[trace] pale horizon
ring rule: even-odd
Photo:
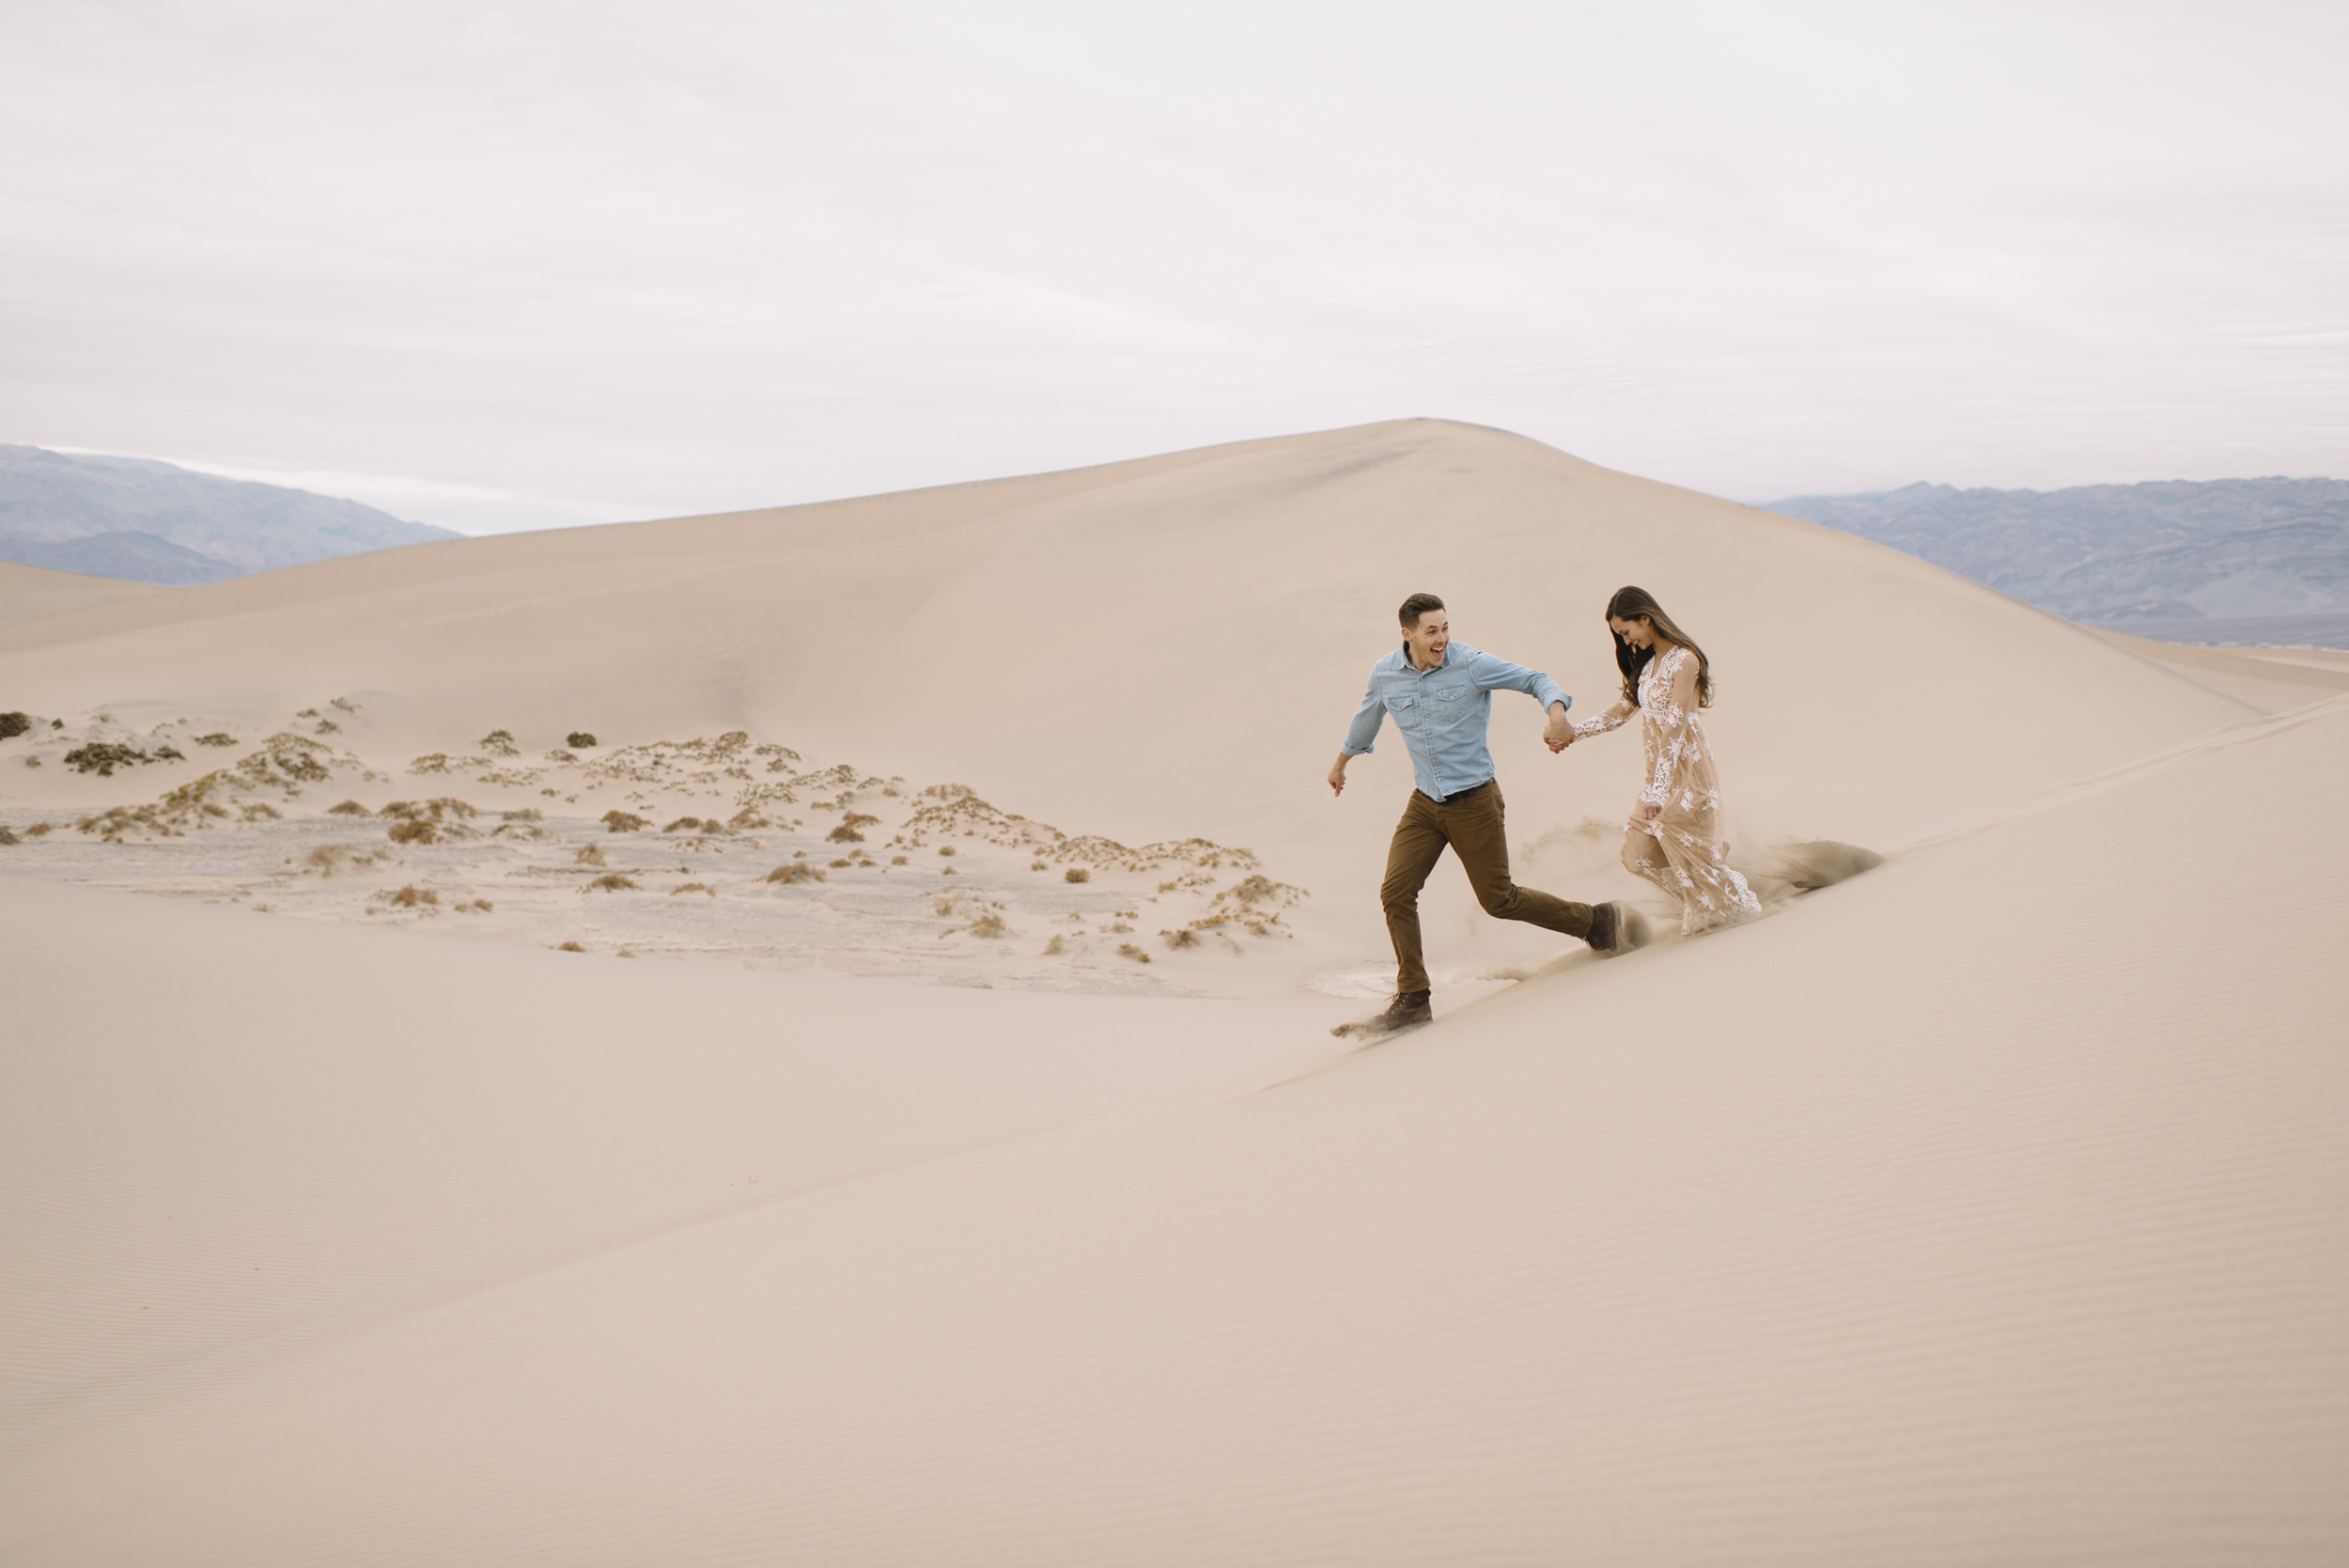
[[[1685,8],[1665,19],[1512,8],[1189,8],[1178,20],[1021,5],[971,13],[917,4],[817,17],[703,3],[647,25],[622,7],[404,8],[396,20],[281,6],[27,9],[0,23],[0,319],[13,350],[0,378],[0,441],[137,456],[336,494],[466,533],[740,509],[1040,472],[1421,414],[1510,429],[1605,466],[1747,502],[1935,482],[2007,489],[2344,472],[2349,442],[2342,104],[2330,81],[2349,23],[2306,8]]]

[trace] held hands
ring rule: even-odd
[[[1657,802],[1642,801],[1639,808],[1641,815],[1644,820],[1653,821],[1661,814],[1662,806]]]
[[[1563,705],[1552,704],[1549,718],[1543,736],[1544,741],[1554,753],[1560,753],[1577,738]]]

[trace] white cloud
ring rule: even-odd
[[[1685,7],[1663,10],[1489,6],[858,7],[537,5],[375,8],[187,4],[12,10],[0,38],[0,439],[167,455],[241,470],[341,474],[456,504],[609,518],[770,504],[1109,459],[1213,441],[1427,412],[1513,427],[1603,462],[1749,498],[1908,480],[2028,484],[2347,469],[2349,330],[2338,284],[2349,256],[2339,20],[2297,8]]]

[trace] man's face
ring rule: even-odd
[[[1422,613],[1415,626],[1406,629],[1406,638],[1411,648],[1415,663],[1422,667],[1431,667],[1442,661],[1449,641],[1448,616],[1445,612],[1439,610]]]

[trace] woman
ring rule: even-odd
[[[1623,679],[1623,697],[1602,715],[1574,724],[1569,741],[1618,728],[1637,710],[1642,717],[1648,781],[1628,821],[1621,859],[1626,867],[1672,894],[1681,906],[1684,936],[1760,914],[1760,904],[1740,874],[1728,866],[1720,825],[1718,774],[1698,710],[1711,705],[1713,693],[1706,657],[1643,589],[1626,586],[1608,602],[1607,617]]]

